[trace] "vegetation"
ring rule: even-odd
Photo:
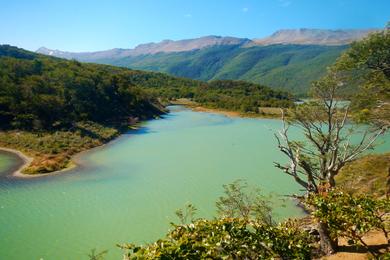
[[[332,190],[319,195],[310,195],[306,202],[314,208],[312,215],[321,223],[326,226],[332,240],[337,241],[340,237],[347,238],[350,245],[362,245],[375,256],[378,256],[378,252],[371,250],[363,239],[364,235],[373,230],[381,230],[390,245],[390,238],[388,232],[390,231],[389,222],[386,218],[386,213],[390,212],[390,200],[386,199],[375,199],[374,197],[365,195],[356,195],[354,196],[339,190]]]
[[[353,162],[348,164],[341,170],[339,175],[336,177],[336,181],[343,190],[351,194],[369,194],[375,197],[381,198],[387,195],[390,195],[389,191],[390,185],[389,181],[390,157],[390,153],[386,153],[384,154],[373,154],[367,155]]]
[[[103,144],[119,134],[120,130],[125,130],[129,124],[161,114],[163,109],[157,100],[141,88],[147,87],[172,85],[177,86],[184,83],[190,85],[192,81],[175,78],[160,74],[135,71],[107,66],[91,64],[84,64],[74,61],[68,61],[36,54],[3,44],[0,48],[0,127],[3,130],[0,134],[0,145],[21,150],[34,157],[32,164],[23,171],[30,174],[45,173],[61,169],[67,166],[72,155],[83,150]]]
[[[216,204],[218,215],[223,218],[238,218],[246,220],[256,220],[266,224],[270,225],[274,224],[272,217],[272,209],[270,201],[270,197],[262,195],[260,188],[252,188],[245,182],[239,180],[229,184],[223,186],[225,195],[220,197]]]
[[[66,168],[70,163],[71,156],[77,153],[103,144],[116,137],[120,133],[117,128],[105,126],[91,122],[80,122],[75,124],[72,129],[66,130],[25,131],[16,130],[4,131],[0,132],[0,146],[19,150],[34,158],[28,167],[23,169],[23,173],[30,174],[39,174],[52,172]]]
[[[260,107],[289,107],[293,105],[292,98],[288,93],[280,91],[274,91],[267,87],[251,83],[239,81],[222,80],[224,81],[213,81],[197,90],[193,96],[193,100],[207,107],[224,109],[238,111],[246,113],[250,112],[253,113],[261,113]]]
[[[289,165],[284,165],[277,163],[275,165],[289,175],[309,193],[319,194],[323,189],[330,190],[336,186],[336,177],[344,166],[354,161],[368,149],[373,147],[378,136],[384,133],[390,125],[387,117],[379,121],[377,117],[367,116],[359,116],[372,127],[353,125],[348,125],[347,120],[351,117],[350,104],[340,104],[338,100],[345,94],[344,88],[355,83],[356,78],[362,77],[362,88],[366,86],[376,86],[376,91],[380,87],[377,93],[389,92],[389,76],[386,57],[388,57],[387,41],[390,35],[387,30],[370,36],[361,42],[352,45],[351,49],[337,61],[335,65],[329,69],[328,74],[320,80],[314,83],[311,91],[314,101],[296,107],[289,111],[289,120],[283,118],[284,126],[277,137],[278,147],[289,159]],[[319,221],[318,227],[321,239],[321,250],[326,254],[334,253],[337,249],[337,241],[324,221]],[[371,98],[362,99],[357,94],[353,103],[370,104],[367,100],[376,105],[366,107],[368,116],[379,108],[386,115],[389,109],[387,96],[382,97],[379,93]],[[295,141],[289,139],[288,129],[289,125],[294,125],[303,130],[305,141]],[[318,205],[314,205],[314,211],[319,210]],[[359,141],[352,141],[352,137],[359,138]],[[363,70],[363,77],[358,70]],[[381,40],[385,40],[384,44]]]
[[[237,181],[229,185],[224,185],[225,193],[216,204],[220,216],[214,220],[198,219],[192,219],[196,209],[190,204],[186,206],[185,210],[178,210],[177,214],[182,223],[181,225],[172,224],[173,228],[165,238],[144,246],[136,246],[132,244],[119,245],[125,252],[124,259],[273,259],[277,258],[288,259],[310,259],[311,251],[313,247],[312,239],[307,232],[300,229],[297,221],[290,220],[277,225],[270,219],[272,211],[267,198],[259,193],[259,189],[249,187],[244,181]],[[184,224],[183,218],[192,220],[190,224]]]
[[[202,104],[225,108],[257,111],[259,106],[291,106],[291,97],[286,93],[272,90],[266,87],[244,82],[224,81],[217,81],[209,84],[197,81],[172,77],[162,74],[136,71],[108,66],[91,64],[82,64],[76,61],[68,61],[31,53],[11,46],[3,45],[0,49],[0,116],[2,128],[11,128],[33,130],[61,128],[71,128],[74,122],[91,121],[102,124],[121,122],[136,118],[147,118],[161,113],[161,109],[158,105],[158,98],[172,99],[185,97],[194,99]]]
[[[388,127],[390,126],[390,34],[390,22],[385,30],[375,33],[366,38],[361,41],[353,43],[350,49],[343,54],[332,67],[331,71],[339,72],[344,82],[349,82],[360,87],[358,93],[354,96],[352,105],[355,115],[355,119],[364,122],[373,122],[379,126]]]
[[[270,86],[276,89],[283,89],[292,93],[306,95],[312,81],[317,80],[325,74],[327,66],[331,65],[337,58],[349,46],[327,46],[305,45],[277,45],[245,47],[240,47],[236,45],[230,46],[216,46],[193,51],[169,53],[160,53],[152,55],[144,55],[133,57],[128,57],[118,60],[99,60],[96,62],[138,69],[164,72],[176,76],[208,81],[228,79],[243,80],[259,84]]]
[[[219,81],[207,83],[170,77],[165,75],[55,59],[33,54],[3,45],[0,54],[0,117],[4,131],[0,135],[0,145],[21,149],[38,158],[26,172],[31,173],[43,173],[63,168],[68,164],[70,156],[78,151],[104,143],[118,134],[123,121],[125,126],[136,118],[146,118],[161,113],[157,98],[168,99],[186,97],[210,106],[231,108],[256,112],[259,106],[291,106],[291,99],[286,93],[273,91],[262,86],[245,82]],[[289,158],[289,165],[275,164],[308,191],[304,198],[318,226],[321,250],[325,254],[336,252],[339,237],[347,237],[353,245],[360,244],[369,249],[362,236],[373,230],[381,230],[388,240],[389,225],[386,217],[390,209],[389,199],[379,199],[364,195],[346,193],[335,189],[337,177],[344,171],[352,170],[354,175],[358,174],[351,164],[374,145],[375,140],[388,129],[389,89],[388,47],[389,31],[383,31],[372,35],[359,43],[353,44],[351,50],[346,52],[320,81],[315,82],[312,89],[313,101],[290,109],[288,119],[283,118],[284,126],[277,138],[279,150]],[[312,255],[315,245],[313,238],[294,221],[288,221],[277,225],[272,221],[270,204],[256,191],[252,193],[245,192],[247,185],[237,182],[225,187],[225,195],[218,200],[217,206],[220,217],[213,220],[194,219],[195,207],[191,205],[176,212],[183,224],[173,225],[173,229],[166,237],[152,244],[141,246],[126,244],[121,246],[125,251],[125,259],[185,258],[246,259],[309,259]],[[345,95],[345,88],[358,83],[363,92],[371,91],[372,95],[356,95],[351,105],[341,105],[338,100]],[[304,132],[305,142],[290,140],[288,129],[290,125],[298,126]],[[360,128],[347,125],[351,118],[371,125]],[[93,250],[89,257],[100,260],[105,252],[97,254]],[[353,142],[352,138],[360,137],[360,142]],[[378,162],[382,163],[382,157],[378,157]],[[380,196],[384,190],[378,190]],[[377,252],[371,251],[377,257]]]
[[[96,252],[96,249],[92,249],[90,253],[88,254],[88,258],[91,260],[103,260],[108,251],[107,250],[100,252]]]
[[[261,194],[257,188],[252,188],[242,181],[237,181],[228,185],[224,185],[225,193],[216,203],[219,214],[218,218],[211,220],[193,218],[197,209],[189,203],[184,210],[179,210],[178,218],[183,220],[183,216],[191,222],[182,221],[181,225],[172,224],[173,229],[168,233],[166,237],[148,245],[138,246],[131,244],[117,245],[124,250],[124,259],[276,259],[309,259],[320,256],[316,237],[310,232],[307,224],[303,225],[300,220],[288,220],[282,223],[276,224],[272,221],[268,221],[272,211],[269,205],[269,200]],[[379,231],[388,239],[390,228],[387,214],[390,210],[389,199],[378,199],[369,195],[352,195],[337,189],[328,190],[325,186],[320,193],[312,193],[303,201],[310,211],[315,222],[321,222],[329,231],[329,237],[336,242],[339,238],[348,239],[349,244],[353,246],[363,246],[375,257],[386,257],[388,246],[372,247],[365,242],[364,236],[373,231]],[[255,213],[262,212],[268,212],[267,216]]]
[[[118,135],[121,130],[127,130],[127,125],[164,113],[160,101],[181,98],[191,98],[207,106],[237,110],[258,112],[258,106],[280,106],[284,107],[292,105],[292,98],[286,93],[272,90],[266,87],[244,82],[222,81],[209,83],[173,77],[159,73],[143,72],[103,65],[87,64],[44,56],[3,44],[0,48],[0,123],[0,145],[6,147],[20,150],[35,158],[32,164],[23,171],[30,174],[46,173],[62,169],[67,166],[72,155],[83,150],[103,144]]]
[[[103,124],[126,121],[130,118],[146,118],[162,113],[156,101],[150,98],[135,82],[142,81],[137,78],[139,74],[145,78],[147,77],[141,73],[107,66],[88,64],[82,64],[78,62],[51,58],[39,55],[27,53],[21,50],[5,45],[0,48],[0,111],[1,127],[31,130],[69,128],[73,126],[74,122],[91,121]]]
[[[124,259],[273,259],[277,258],[288,259],[310,259],[311,244],[308,234],[298,229],[294,222],[288,222],[275,226],[271,226],[251,220],[251,221],[235,218],[224,218],[212,220],[199,219],[188,225],[175,225],[166,238],[159,240],[152,244],[140,247],[129,244],[123,245],[120,247],[126,251]]]

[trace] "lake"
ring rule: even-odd
[[[189,201],[199,209],[197,216],[211,218],[215,215],[215,202],[223,192],[222,185],[241,179],[260,186],[265,193],[273,192],[282,195],[299,192],[299,188],[292,179],[273,167],[273,162],[286,160],[277,149],[274,134],[282,126],[279,120],[231,118],[216,114],[195,112],[179,107],[171,107],[171,112],[161,119],[148,121],[138,130],[123,135],[109,144],[82,154],[77,159],[80,167],[62,174],[25,180],[6,177],[0,178],[0,259],[87,259],[87,255],[94,247],[98,251],[109,250],[107,259],[121,259],[121,250],[114,245],[125,242],[140,243],[150,242],[164,235],[170,227],[170,222],[179,222],[174,214],[175,210],[182,207]],[[284,207],[280,207],[280,203],[274,203],[277,219],[289,217],[300,216],[304,213],[296,206],[294,201],[287,200]],[[0,154],[0,172],[5,172],[13,163],[9,154]],[[390,150],[389,141],[378,148],[378,152]],[[298,133],[293,131],[292,135],[298,138]]]

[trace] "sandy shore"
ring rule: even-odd
[[[65,172],[77,167],[77,166],[76,162],[75,164],[72,157],[71,162],[68,167],[65,168],[57,171],[41,174],[23,174],[22,171],[27,167],[28,167],[33,160],[33,158],[25,154],[18,150],[12,149],[10,148],[0,147],[0,151],[3,151],[11,153],[19,157],[23,162],[21,166],[11,173],[8,175],[10,176],[18,178],[35,178],[40,177],[49,176]]]
[[[31,175],[27,175],[22,173],[22,170],[29,166],[30,164],[33,160],[33,158],[26,155],[20,151],[13,149],[8,148],[0,147],[0,151],[3,151],[11,153],[15,155],[21,159],[23,163],[22,164],[22,165],[15,170],[11,175],[17,177],[34,177]]]
[[[243,113],[235,111],[224,110],[218,109],[208,108],[200,106],[191,106],[183,105],[185,106],[196,112],[204,112],[209,113],[220,114],[229,117],[249,118],[270,119],[280,119],[281,117],[281,113],[279,108],[262,108],[262,110],[267,110],[266,114],[245,113]]]
[[[172,105],[181,105],[186,107],[194,111],[199,112],[205,112],[209,113],[220,114],[229,117],[252,118],[280,119],[281,117],[281,113],[280,108],[268,107],[262,107],[258,108],[263,112],[263,114],[249,113],[244,113],[236,111],[226,110],[213,108],[209,108],[201,106],[199,103],[192,101],[188,99],[182,98],[171,102]]]
[[[228,117],[243,117],[245,116],[240,113],[235,111],[228,111],[216,109],[207,108],[199,106],[195,106],[197,107],[188,107],[192,110],[198,112],[204,112],[211,113],[220,114],[224,115]]]

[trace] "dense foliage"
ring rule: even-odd
[[[371,34],[363,40],[353,43],[350,48],[343,54],[331,68],[330,73],[341,75],[344,85],[353,85],[361,87],[352,100],[352,108],[357,112],[355,118],[367,122],[367,120],[372,121],[381,126],[390,126],[390,34],[390,25],[385,30]]]
[[[149,117],[161,113],[152,100],[131,80],[138,75],[132,71],[106,66],[87,64],[82,64],[78,62],[49,58],[43,56],[30,54],[9,46],[2,46],[0,54],[0,113],[1,127],[10,127],[28,129],[48,129],[60,126],[70,126],[75,122],[88,120],[103,123],[121,120],[131,117]]]
[[[216,81],[213,81],[199,89],[195,94],[193,98],[196,101],[207,106],[215,108],[220,108],[228,110],[235,110],[243,112],[248,112],[261,113],[261,107],[288,107],[293,105],[292,98],[288,93],[280,91],[276,91],[264,86],[252,83],[241,81],[220,80]]]
[[[359,42],[354,43],[351,48],[328,71],[324,77],[313,83],[311,90],[312,100],[290,110],[288,119],[284,119],[283,129],[276,135],[279,150],[288,157],[289,162],[285,164],[276,163],[275,165],[292,178],[306,190],[307,194],[319,194],[323,186],[329,189],[336,187],[336,178],[344,167],[352,163],[367,151],[375,146],[375,142],[390,126],[388,117],[390,109],[388,99],[389,87],[387,74],[389,53],[388,40],[389,32],[385,30],[371,35]],[[374,117],[366,117],[365,123],[370,125],[347,124],[352,115],[350,102],[340,102],[340,98],[345,97],[345,90],[354,85],[356,99],[368,104],[370,100],[373,105],[364,107],[368,113],[378,115]],[[333,198],[341,200],[341,204],[332,204],[332,200],[319,204],[314,203],[313,210],[319,214],[325,207],[330,207],[328,211],[323,213],[322,217],[330,217],[338,212],[338,206],[350,205],[352,212],[346,208],[340,209],[338,217],[343,218],[343,212],[352,221],[356,212],[353,203],[355,202],[353,198]],[[327,221],[323,218],[318,225],[319,229],[321,251],[328,255],[337,251],[337,241],[334,232],[338,227],[332,230],[332,226],[326,225]],[[292,140],[288,131],[290,126],[295,126],[302,130],[305,140]],[[356,232],[353,225],[339,222],[345,227],[346,236]],[[368,219],[360,219],[356,217],[356,221],[360,221],[369,228],[361,231],[365,232],[371,228],[366,225],[376,225],[373,223],[367,224]],[[363,86],[370,86],[371,94],[358,88],[357,82]],[[363,214],[375,215],[369,208],[365,208]],[[363,98],[357,97],[363,94]],[[387,93],[382,96],[383,91]]]
[[[314,209],[312,214],[320,223],[325,224],[332,239],[337,240],[337,238],[342,237],[348,238],[350,244],[361,244],[370,249],[364,241],[362,237],[370,231],[375,230],[381,230],[390,243],[388,233],[390,230],[388,218],[386,221],[386,214],[390,212],[390,199],[376,199],[367,195],[353,195],[337,190],[331,190],[331,191],[316,195],[309,196],[307,203]]]
[[[311,240],[309,235],[298,228],[295,222],[291,221],[275,226],[268,225],[254,221],[248,221],[236,218],[221,218],[223,219],[210,220],[200,219],[188,225],[174,225],[172,231],[170,231],[166,238],[159,240],[152,244],[140,247],[129,244],[120,246],[126,250],[125,259],[273,259],[277,258],[288,259],[310,259],[311,249]]]
[[[168,53],[159,53],[151,55],[143,55],[112,60],[94,60],[94,62],[123,66],[135,69],[147,70],[164,72],[177,76],[209,81],[210,80],[226,79],[243,80],[265,85],[280,89],[287,90],[295,94],[306,94],[311,82],[320,78],[326,71],[326,67],[332,64],[336,59],[348,46],[291,45],[276,45],[264,46],[242,47],[238,45],[223,45],[191,51]]]
[[[1,127],[11,127],[21,129],[48,129],[63,126],[69,127],[74,122],[87,120],[104,124],[111,122],[123,121],[135,117],[145,118],[161,113],[157,99],[192,98],[201,103],[206,105],[234,110],[257,111],[259,106],[286,106],[291,105],[290,96],[285,93],[272,90],[266,87],[244,82],[218,81],[208,84],[203,82],[173,77],[159,73],[135,71],[103,65],[87,64],[39,55],[3,44],[0,48],[0,111]]]
[[[121,129],[142,119],[148,118],[164,113],[160,102],[180,98],[189,98],[198,101],[202,105],[228,109],[258,112],[258,106],[288,106],[292,104],[291,98],[288,94],[272,90],[266,87],[244,82],[222,81],[210,83],[175,77],[160,73],[138,71],[104,65],[83,63],[45,56],[7,45],[0,45],[0,129],[7,130],[0,132],[0,146],[21,150],[34,158],[34,162],[23,172],[28,173],[45,173],[65,168],[69,163],[70,157],[77,152],[100,145],[118,135]]]

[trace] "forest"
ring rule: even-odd
[[[68,128],[78,121],[90,121],[102,124],[111,124],[121,122],[125,122],[131,118],[148,118],[161,114],[164,110],[159,101],[180,98],[191,98],[198,102],[207,106],[236,110],[257,112],[259,106],[269,106],[286,107],[292,105],[292,98],[287,92],[275,91],[260,85],[238,81],[215,81],[210,83],[182,78],[178,78],[159,73],[137,71],[105,65],[88,64],[40,55],[7,45],[1,45],[0,50],[0,116],[2,128],[27,129],[37,129]]]

